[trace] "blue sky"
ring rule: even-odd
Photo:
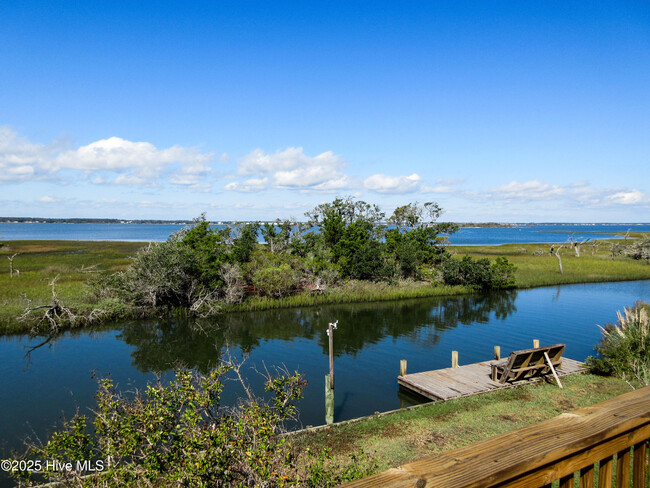
[[[445,220],[518,222],[527,221],[650,222],[650,2],[588,2],[552,1],[402,2],[217,1],[203,2],[40,2],[27,0],[0,3],[0,216],[151,218],[190,219],[205,211],[212,220],[298,218],[317,204],[348,194],[379,205],[387,212],[408,202],[437,201],[445,210]]]

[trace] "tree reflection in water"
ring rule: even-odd
[[[305,339],[317,343],[326,356],[328,348],[327,323],[337,319],[341,325],[337,331],[334,346],[335,356],[348,355],[354,356],[368,346],[377,344],[387,337],[436,345],[445,331],[462,325],[485,324],[491,319],[503,320],[516,311],[515,302],[517,291],[511,291],[459,297],[409,300],[375,303],[364,303],[228,314],[209,321],[203,320],[171,319],[165,320],[132,322],[125,324],[118,337],[136,348],[132,355],[134,364],[141,372],[164,371],[179,365],[205,371],[219,363],[226,348],[235,348],[247,355],[264,341]]]

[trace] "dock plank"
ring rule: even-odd
[[[437,370],[414,373],[398,377],[398,384],[403,387],[433,400],[444,400],[477,394],[502,388],[507,388],[540,381],[544,378],[537,377],[523,379],[513,382],[504,384],[491,380],[491,365],[494,361],[485,361],[461,366],[457,368],[448,368]],[[586,371],[579,361],[563,357],[561,367],[556,370],[559,377]]]

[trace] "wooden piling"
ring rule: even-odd
[[[500,360],[501,358],[501,351],[500,346],[494,346],[494,359],[496,360]]]
[[[407,360],[403,359],[401,360],[400,361],[400,376],[405,376],[407,373]]]
[[[329,350],[329,370],[330,390],[334,390],[334,367],[333,344],[333,330],[331,322],[328,326]]]
[[[533,342],[533,346],[534,348],[538,348],[540,347],[539,345],[540,343],[538,339],[534,339]]]
[[[325,418],[326,424],[332,424],[334,421],[334,390],[330,387],[331,383],[329,374],[325,376]]]
[[[459,367],[458,356],[458,351],[452,351],[452,368],[457,368]]]

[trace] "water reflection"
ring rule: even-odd
[[[354,357],[365,348],[378,343],[386,338],[399,339],[433,345],[438,343],[442,332],[462,325],[485,324],[494,319],[503,320],[516,311],[516,290],[477,296],[471,296],[365,304],[350,304],[334,306],[229,314],[212,321],[175,319],[126,323],[118,337],[136,349],[131,354],[135,366],[142,372],[165,371],[179,364],[204,372],[220,362],[223,351],[227,348],[235,348],[247,355],[264,342],[273,340],[292,341],[303,339],[315,342],[324,355],[328,353],[327,322],[338,319],[340,326],[336,332],[333,351],[336,357],[347,355]]]

